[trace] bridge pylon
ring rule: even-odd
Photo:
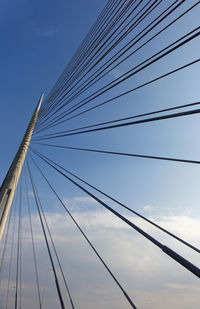
[[[37,119],[39,111],[43,98],[44,94],[42,93],[36,108],[33,113],[32,117],[30,121],[27,129],[18,150],[5,177],[0,189],[0,240],[1,240],[4,230],[9,212],[10,208],[11,207],[14,195],[21,172],[23,165],[27,152]]]

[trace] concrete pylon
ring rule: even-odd
[[[25,134],[23,138],[19,148],[9,169],[3,182],[0,189],[0,241],[3,234],[7,219],[10,208],[11,207],[15,191],[21,172],[22,168],[27,152],[30,142],[35,125],[44,94],[42,93],[38,104],[33,114]]]

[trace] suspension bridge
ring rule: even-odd
[[[199,279],[200,275],[198,230],[192,228],[196,221],[185,227],[186,214],[183,204],[199,203],[198,190],[199,166],[198,139],[200,104],[198,99],[199,55],[200,42],[199,9],[200,1],[177,0],[173,1],[153,0],[109,0],[51,90],[40,94],[24,136],[0,187],[0,308],[63,308],[145,308],[189,308],[199,308]],[[155,209],[152,204],[162,201],[170,203],[169,209]],[[150,289],[159,281],[162,276],[163,291],[157,285],[157,294]],[[198,217],[198,210],[188,206],[191,217]],[[150,204],[141,208],[138,204],[146,203],[147,197]],[[179,217],[176,204],[181,204]],[[167,273],[162,272],[166,266]]]

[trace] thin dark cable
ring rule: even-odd
[[[84,50],[89,48],[86,45],[87,40],[88,36],[90,39],[90,30],[86,37],[86,42],[84,39],[79,48],[68,64],[63,73],[67,74],[67,76],[71,74],[70,73],[79,63],[80,65],[80,60],[76,61],[75,64],[76,65],[74,68],[74,64],[72,67],[72,64],[77,55],[79,50],[81,51],[83,47],[85,47]],[[109,4],[108,7],[108,11],[106,7],[105,7],[106,9],[104,13],[105,13],[102,20],[100,17],[100,23],[97,18],[97,22],[95,22],[95,30],[97,29],[97,35],[100,30],[105,25],[105,21],[107,17],[107,14],[111,12],[114,12],[115,6],[117,4],[118,7],[117,0],[113,2],[112,1],[110,2],[111,6]],[[52,92],[52,96],[49,95],[46,101],[46,102],[50,103],[49,100],[51,100],[55,97],[57,90],[53,93]],[[42,111],[40,111],[40,113],[38,116],[38,118],[40,118]],[[91,46],[90,44],[91,38],[88,43],[90,47]],[[79,60],[82,51],[78,57]],[[46,116],[45,115],[43,115],[42,118]],[[57,89],[59,86],[60,85],[57,85]],[[93,37],[94,33],[92,36]],[[95,33],[95,31],[93,32]],[[44,112],[42,113],[44,114]],[[65,81],[65,78],[64,79]],[[59,79],[58,80],[59,82]],[[48,108],[49,110],[49,107]]]
[[[158,77],[140,85],[125,92],[112,98],[105,101],[99,104],[89,108],[83,111],[68,118],[67,120],[73,119],[88,112],[106,104],[123,96],[133,92],[144,87],[153,83],[164,78],[177,72],[188,67],[197,63],[200,61],[200,57],[199,59],[193,61],[175,69]]]
[[[45,101],[43,107],[45,106],[44,105],[48,105],[49,99],[50,101],[51,96],[54,96],[53,91],[56,92],[57,86],[58,88],[59,83],[62,78],[64,74],[66,74],[75,59],[80,53],[83,47],[87,48],[86,44],[90,39],[91,41],[91,36],[94,35],[95,31],[102,26],[101,25],[101,24],[110,8],[112,8],[112,5],[116,3],[118,1],[114,0],[109,0],[106,5],[103,9],[101,13],[88,33],[85,38],[82,42],[72,58],[55,84],[47,97]],[[43,108],[42,108],[39,113],[38,118],[41,118],[42,110]]]
[[[15,298],[15,309],[17,309],[18,305],[18,294],[19,276],[19,264],[20,246],[20,228],[21,219],[20,221],[21,216],[22,200],[22,186],[21,177],[20,179],[20,191],[19,204],[18,221],[18,228],[17,245],[17,254],[16,271],[16,277],[15,281],[16,285]],[[20,294],[19,297],[20,299]]]
[[[80,70],[80,68],[93,52],[95,52],[90,59],[86,64],[86,65],[91,62],[90,61],[98,52],[105,43],[105,41],[102,46],[98,48],[96,52],[95,50],[98,46],[103,40],[111,31],[123,17],[128,10],[129,9],[130,9],[137,0],[131,0],[129,1],[125,0],[123,1],[116,1],[117,5],[115,8],[115,10],[119,4],[120,6],[115,13],[114,10],[111,12],[113,16],[110,20],[106,20],[107,26],[104,22],[104,29],[103,26],[99,27],[100,33],[100,35],[96,36],[93,40],[91,45],[87,48],[85,53],[82,57],[83,61],[77,63],[76,66],[71,72],[70,78],[64,84],[64,85],[68,84],[69,81],[71,85],[71,81],[77,70],[76,69]],[[140,0],[140,2],[138,3],[140,3],[144,0]],[[116,32],[116,31],[117,30],[113,31]]]
[[[32,151],[40,157],[45,159],[58,167],[77,179],[83,183],[87,185],[91,188],[95,190],[100,193],[106,197],[110,199],[124,208],[128,210],[141,218],[157,228],[161,230],[167,234],[171,236],[177,240],[181,242],[185,245],[189,247],[199,253],[200,253],[200,249],[197,248],[179,237],[165,229],[164,228],[145,217],[128,207],[122,203],[96,187],[90,184],[86,181],[58,164],[57,163],[31,148]]]
[[[123,156],[134,157],[151,159],[160,160],[177,162],[184,163],[196,164],[200,164],[200,161],[198,160],[193,160],[177,158],[168,157],[156,156],[147,155],[131,153],[118,152],[112,151],[100,150],[87,148],[73,147],[66,146],[60,145],[48,144],[32,142],[35,144],[44,146],[48,146],[58,148],[73,150],[84,151],[98,153],[106,154]]]
[[[130,22],[136,18],[145,7],[149,4],[151,0],[145,4],[145,5],[132,19],[127,25],[125,25],[115,37],[115,38],[111,40],[106,47],[102,48],[124,23],[124,22],[135,10],[140,4],[142,1],[139,2],[129,14],[125,19],[115,30],[110,37],[109,36],[100,48],[99,48],[95,54],[97,56],[91,58],[92,61],[89,60],[87,63],[90,65],[98,58],[100,54],[102,54],[105,49],[112,43],[114,39],[121,34],[124,29],[128,26]],[[134,23],[126,32],[127,32],[126,36],[130,32],[134,25],[134,28],[158,5],[162,0],[158,3],[156,4],[157,1],[158,0],[155,0],[151,5]],[[123,35],[107,52],[79,79],[67,92],[64,96],[66,96],[88,73],[115,47],[117,43],[119,43],[123,36],[125,37],[125,33]],[[56,101],[65,92],[66,88],[60,92],[59,96],[58,94]],[[70,84],[74,84],[73,83],[81,73],[79,72],[78,76],[71,80],[70,78]],[[151,9],[148,13],[148,10],[155,4],[157,5]],[[143,18],[144,13],[145,15],[147,11],[147,15]],[[75,90],[69,95],[71,95],[77,90]],[[84,72],[87,67],[86,63],[86,68],[82,71]],[[97,54],[99,50],[100,52],[101,53]],[[57,106],[57,102],[54,107]],[[62,88],[66,86],[65,84]],[[59,99],[58,103],[61,100]],[[73,98],[69,100],[75,99]],[[79,93],[80,95],[80,90]]]
[[[47,271],[44,282],[44,284],[42,296],[41,302],[42,306],[43,306],[45,295],[46,288],[47,282],[49,275],[49,271],[53,269],[52,268],[48,268]]]
[[[55,195],[67,212],[79,230],[86,240],[97,256],[100,260],[111,276],[122,292],[128,301],[132,308],[137,309],[135,305],[133,303],[129,296],[122,286],[116,278],[112,272],[103,259],[90,241],[77,222],[69,210],[58,195],[55,190],[47,179],[42,171],[30,154],[31,158],[36,165],[41,174],[45,180],[48,184]]]
[[[123,6],[125,2],[126,4],[126,0],[125,0],[117,11],[113,17],[115,18],[113,22],[114,23],[109,23],[109,27],[108,25],[105,29],[106,29],[106,34],[104,33],[103,37],[100,38],[102,39],[97,40],[97,37],[96,40],[94,40],[92,45],[97,42],[98,42],[98,45],[102,40],[104,36],[105,38],[105,35],[111,31],[111,30],[115,25],[117,21],[121,19],[123,15],[126,11],[129,6],[133,3],[133,0],[130,0],[128,3],[119,15],[117,15],[117,13]],[[86,51],[86,55],[85,56],[89,53],[87,52],[91,49],[87,49]],[[95,46],[92,50],[92,53],[94,49],[95,51],[96,46],[95,44]],[[74,74],[74,72],[70,78],[71,79]],[[120,3],[119,1],[117,5],[121,4]],[[79,66],[80,68],[80,63]],[[116,19],[115,17],[116,15]]]
[[[61,264],[54,241],[48,224],[44,211],[41,201],[39,197],[38,192],[35,185],[35,190],[38,201],[39,206],[44,219],[44,221],[46,225],[51,241],[54,251],[59,267],[61,272],[66,289],[69,297],[72,308],[73,309],[74,309],[74,306],[71,294],[66,280],[62,265]]]
[[[181,44],[177,44],[179,42],[191,34],[199,29],[199,27],[197,27],[197,28],[188,33],[171,44],[167,46],[158,52],[154,54],[137,65],[125,73],[122,74],[117,78],[113,80],[101,88],[99,89],[89,96],[76,104],[72,107],[58,116],[58,120],[54,120],[56,119],[55,117],[53,121],[52,119],[52,123],[59,124],[63,122],[63,121],[58,122],[59,118],[60,119],[64,117],[59,117],[64,113],[65,116],[71,114],[66,112],[73,110],[72,112],[77,109],[74,109],[75,106],[80,106],[80,104],[91,97],[92,97],[92,99],[96,98],[96,94],[101,91],[105,89],[105,91],[112,89],[109,87],[109,86],[115,83],[113,86],[114,87],[129,78],[138,73],[142,70],[146,68],[175,50],[176,49],[182,46],[195,38],[200,34],[198,33],[196,34],[190,38],[186,39],[185,41],[180,43]],[[97,80],[84,90],[85,91],[87,89],[111,71],[110,69],[108,72],[107,72]],[[171,50],[165,51],[174,45],[176,44],[178,45],[174,47],[170,49]],[[54,126],[52,125],[48,125],[48,128]],[[76,97],[77,96],[76,94],[70,101]],[[80,91],[78,95],[81,94],[83,91]],[[155,58],[155,57],[159,55],[161,55],[159,57]],[[109,88],[107,89],[106,89],[108,86]],[[104,91],[100,93],[104,93]],[[165,53],[162,52],[166,51]],[[151,61],[149,60],[154,59]],[[140,68],[138,67],[143,66]],[[129,74],[128,76],[126,75]],[[91,101],[86,101],[89,102]]]
[[[75,69],[79,68],[84,62],[87,59],[89,51],[94,51],[97,46],[98,46],[99,42],[103,40],[107,33],[109,33],[116,23],[116,21],[119,18],[117,15],[120,11],[123,7],[125,3],[126,5],[127,0],[122,0],[124,1],[115,1],[108,12],[109,13],[105,15],[104,21],[102,24],[97,27],[97,33],[96,31],[95,36],[93,35],[91,41],[90,39],[89,45],[84,48],[84,52],[81,53],[79,59],[76,61],[74,66],[70,69],[69,74],[74,73]],[[130,5],[133,0],[132,0],[128,2],[128,6]],[[123,12],[125,12],[124,8],[122,13],[121,11],[121,17],[122,15],[123,17]],[[121,6],[118,8],[119,4]],[[118,10],[115,12],[116,8]],[[117,17],[117,19],[116,19],[116,15]],[[127,10],[127,5],[126,8]]]
[[[78,109],[84,106],[101,95],[108,91],[117,86],[131,77],[136,74],[140,72],[144,69],[153,64],[174,51],[179,48],[196,38],[200,35],[200,31],[194,34],[190,37],[186,39],[182,42],[174,46],[174,43],[175,44],[192,33],[200,28],[200,27],[198,27],[192,31],[181,38],[177,40],[160,51],[138,65],[127,72],[121,75],[117,78],[95,92],[87,98],[91,98],[86,101],[87,102],[81,103],[82,101],[74,105],[73,109],[64,115],[69,115]],[[146,62],[155,57],[156,55],[157,56],[156,58],[147,63]],[[159,55],[159,53],[164,51],[165,51],[165,52],[163,54]],[[166,51],[169,47],[171,47],[172,46],[173,47]]]
[[[20,232],[19,239],[19,309],[21,309],[22,305],[22,206],[24,205],[21,205],[20,220],[20,229],[19,234]],[[22,191],[22,178],[20,179],[21,183],[21,188],[20,190]],[[22,197],[21,199],[21,204],[22,202]],[[22,192],[20,193],[22,194]]]
[[[156,25],[161,22],[165,17],[166,19],[166,15],[156,24]],[[169,11],[167,15],[171,13],[173,11],[170,11],[170,13]],[[176,6],[173,10],[177,8],[177,6]],[[183,15],[187,12],[185,12],[181,15]],[[159,17],[163,14],[163,12],[160,16],[159,14]],[[159,34],[154,35],[156,36]],[[155,26],[154,24],[153,28]],[[170,23],[171,24],[174,22]],[[165,27],[166,28],[169,26]],[[196,3],[195,5],[197,5]],[[180,18],[179,16],[178,18]],[[146,44],[145,42],[144,44]],[[178,5],[179,7],[179,4]],[[168,7],[168,9],[169,9],[169,8]],[[152,29],[151,28],[151,30],[152,30]],[[149,29],[149,31],[150,31],[150,30]],[[162,30],[161,31],[162,33]],[[144,33],[144,35],[145,35],[145,34]],[[134,44],[135,44],[135,43],[134,42]],[[85,99],[84,98],[84,100],[85,100]],[[79,101],[79,103],[80,103],[80,102]]]
[[[38,271],[36,255],[35,248],[33,232],[32,221],[31,217],[30,204],[28,194],[28,187],[27,182],[26,173],[24,173],[25,179],[26,194],[27,200],[27,204],[29,220],[31,236],[32,247],[33,255],[34,264],[36,280],[37,287],[37,291],[38,297],[39,307],[40,309],[42,308],[41,299],[40,287],[39,282]]]
[[[47,97],[45,101],[45,105],[47,105],[48,104],[51,97],[52,96],[54,95],[53,92],[55,89],[55,92],[59,84],[59,82],[62,82],[62,79],[63,75],[67,73],[72,67],[73,63],[75,60],[81,53],[83,47],[87,48],[86,44],[90,41],[92,36],[95,33],[96,29],[100,28],[101,26],[102,21],[104,20],[108,12],[113,6],[118,1],[116,0],[110,0],[112,1],[108,1],[106,5],[103,9],[101,13],[93,25],[88,33],[79,46],[74,55],[70,60],[63,72],[54,85],[52,89]]]
[[[156,114],[170,111],[179,109],[186,108],[193,106],[199,105],[200,103],[200,102],[196,102],[192,103],[176,106],[170,108],[160,109],[162,110],[157,110],[152,112],[144,113],[132,116],[122,118],[108,121],[95,124],[82,127],[72,129],[64,131],[65,133],[77,131],[84,129],[91,128],[98,126],[104,125],[107,124],[115,123],[120,122],[127,120],[138,118],[142,117]]]
[[[198,267],[191,263],[180,255],[175,252],[175,251],[164,245],[149,234],[130,221],[125,217],[109,206],[104,202],[93,194],[83,187],[78,183],[68,176],[61,171],[45,159],[41,158],[45,162],[59,173],[69,180],[72,183],[80,189],[99,203],[105,208],[111,212],[125,223],[127,224],[136,231],[142,235],[163,251],[165,253],[180,264],[185,268],[195,275],[200,278],[200,270]]]
[[[98,62],[96,62],[90,70],[84,74],[84,76],[87,75],[88,72],[94,67],[95,67],[96,64],[105,57],[109,51],[115,47],[116,43],[109,49],[110,50],[106,52],[106,54],[101,57],[98,61]],[[172,6],[175,5],[173,4],[179,0],[176,0],[169,8],[160,14],[157,18],[159,17]],[[145,17],[158,5],[161,1],[157,3],[155,7],[154,7],[148,12],[147,13],[145,16]],[[140,19],[142,16],[138,19],[138,21],[134,27],[140,23],[144,18],[143,17],[140,21]],[[149,27],[154,21],[150,23],[145,29]],[[123,36],[117,41],[119,43]],[[66,104],[68,104],[71,100],[71,98],[69,102],[68,100]],[[152,7],[150,5],[150,7],[147,11]],[[110,61],[110,59],[109,59],[106,63]],[[110,58],[112,59],[115,55]],[[97,71],[100,69],[101,69],[100,67]],[[153,4],[156,3],[155,1]],[[146,3],[145,7],[147,5]],[[127,45],[126,43],[125,47]],[[117,52],[116,56],[118,54]],[[103,64],[102,68],[104,66]],[[145,12],[144,15],[146,12],[145,10]],[[182,0],[184,1],[186,0]],[[59,101],[61,101],[60,99]],[[130,32],[130,29],[129,30]],[[57,106],[57,103],[56,104]]]
[[[198,114],[200,113],[200,109],[196,109],[194,110],[187,111],[176,113],[174,113],[166,115],[154,117],[152,117],[140,120],[127,122],[114,125],[106,126],[98,128],[85,130],[71,133],[63,134],[65,131],[60,132],[50,135],[46,135],[33,139],[35,141],[50,139],[51,139],[76,135],[105,130],[128,126],[133,125],[138,125],[138,124],[154,122],[162,120],[171,119],[187,116],[192,115]]]
[[[53,271],[54,274],[56,287],[60,303],[62,309],[65,309],[65,307],[61,291],[57,275],[53,259],[50,249],[47,237],[43,222],[42,218],[38,201],[35,189],[35,186],[33,180],[31,171],[29,166],[28,161],[26,161],[28,169],[28,171],[30,178],[33,191],[36,204],[40,220],[40,221],[44,236],[47,249],[49,256]]]
[[[163,12],[155,19],[158,19],[161,15],[162,17],[162,14],[166,12],[170,7],[174,5],[174,3],[178,2],[176,1],[171,5]],[[166,14],[157,24],[152,27],[154,27],[155,26],[165,18],[168,16]],[[154,21],[152,22],[146,27],[145,28],[144,30],[150,26]],[[172,13],[172,9],[169,13],[168,11],[168,14]],[[132,44],[134,45],[137,41]],[[174,9],[175,9],[178,7],[176,6]],[[141,33],[144,31],[139,32]],[[145,35],[144,33],[143,37]],[[136,35],[135,39],[137,37]],[[116,56],[118,54],[117,52]],[[113,55],[112,59],[114,57]],[[153,29],[149,30],[150,31]],[[121,51],[123,48],[120,50]],[[182,0],[184,1],[186,0]],[[133,40],[134,42],[134,39]]]

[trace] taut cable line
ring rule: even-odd
[[[155,227],[161,230],[165,233],[169,235],[182,243],[195,251],[199,253],[200,253],[200,249],[192,245],[181,238],[172,233],[161,226],[152,221],[144,216],[137,212],[132,209],[106,193],[94,186],[89,183],[82,178],[71,172],[47,157],[36,151],[31,147],[30,146],[30,150],[34,152],[36,154],[42,159],[46,159],[47,160],[72,176],[78,180],[85,184],[99,193],[110,199],[127,210],[133,213],[137,216],[141,218]]]
[[[61,198],[59,196],[48,180],[44,174],[41,169],[31,155],[29,154],[34,163],[42,176],[45,180],[53,192],[70,217],[81,233],[92,249],[96,255],[102,263],[108,272],[120,289],[129,303],[133,309],[137,309],[135,305],[128,294],[122,286],[119,281],[115,276],[108,265],[107,264],[96,249],[84,232],[73,216],[69,209],[65,204]]]
[[[135,224],[122,215],[103,201],[86,189],[84,187],[68,176],[60,170],[53,164],[38,154],[36,153],[40,158],[59,173],[62,175],[77,187],[91,197],[105,208],[108,210],[125,223],[140,234],[151,242],[157,247],[159,248],[166,254],[181,265],[199,278],[200,278],[200,269],[196,266],[180,255],[176,252],[159,241],[143,230]]]

